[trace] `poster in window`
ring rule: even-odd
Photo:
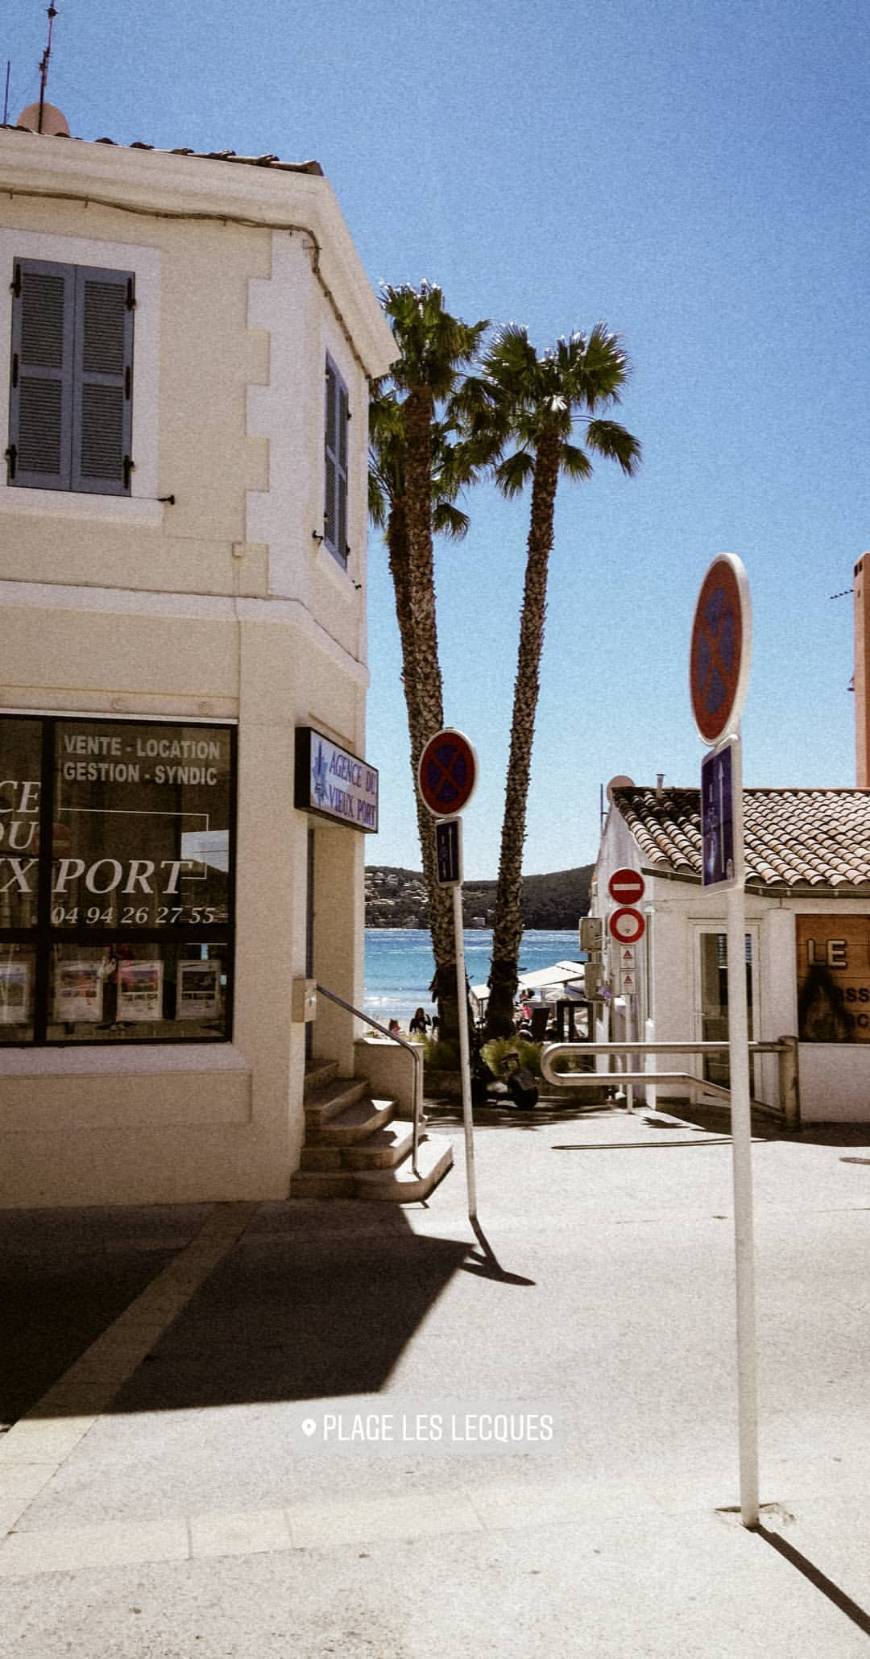
[[[798,915],[796,919],[798,1035],[801,1042],[842,1043],[870,1042],[870,915],[841,915]]]
[[[158,959],[146,960],[121,960],[118,965],[117,1019],[121,1022],[152,1022],[162,1019],[163,962]]]
[[[28,1023],[30,1017],[31,989],[31,964],[25,961],[0,963],[0,1025],[15,1025]]]
[[[54,985],[54,1017],[57,1022],[98,1022],[102,1019],[104,974],[103,965],[99,960],[62,960],[56,963]]]
[[[176,1018],[181,1019],[207,1019],[217,1017],[220,1011],[220,962],[216,960],[183,960],[178,963],[176,1005]]]

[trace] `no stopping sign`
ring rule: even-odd
[[[630,945],[637,943],[643,936],[645,929],[645,919],[642,913],[633,907],[623,906],[613,911],[608,918],[610,934],[619,944]]]

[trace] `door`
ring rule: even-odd
[[[305,973],[307,978],[315,978],[314,947],[315,903],[315,830],[309,825],[307,839],[306,894],[306,922]],[[307,1021],[305,1028],[305,1057],[306,1067],[310,1064],[313,1055],[314,1021]]]
[[[727,936],[725,932],[709,926],[698,926],[695,931],[695,1037],[702,1040],[728,1041],[728,985]],[[745,934],[745,962],[749,1040],[753,1041],[758,1020],[756,964],[758,960],[758,928],[750,925]],[[696,1072],[706,1080],[725,1088],[729,1087],[730,1073],[728,1053],[698,1057]],[[750,1057],[750,1089],[752,1096],[756,1096],[755,1061]]]

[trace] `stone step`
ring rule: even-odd
[[[418,1202],[426,1198],[447,1174],[453,1165],[453,1151],[451,1143],[427,1140],[419,1144],[417,1163],[419,1174],[414,1174],[409,1156],[395,1169],[373,1170],[355,1173],[355,1196],[363,1199],[400,1203]]]
[[[299,1171],[291,1178],[290,1197],[301,1199],[351,1198],[398,1203],[411,1203],[425,1200],[454,1164],[451,1144],[422,1141],[418,1150],[418,1175],[414,1174],[409,1155],[396,1168],[359,1171],[346,1169],[332,1172]]]
[[[394,1117],[396,1108],[394,1100],[373,1098],[360,1098],[349,1104],[339,1114],[330,1116],[316,1125],[308,1121],[306,1143],[312,1146],[336,1146],[341,1147],[365,1141],[376,1132],[384,1128]]]
[[[313,1093],[304,1103],[306,1134],[316,1138],[321,1127],[361,1100],[367,1094],[368,1086],[365,1080],[336,1078]]]
[[[300,1168],[301,1172],[328,1173],[340,1171],[344,1166],[342,1160],[342,1148],[337,1146],[324,1146],[305,1143],[301,1151]]]
[[[322,1088],[336,1077],[338,1072],[338,1061],[315,1060],[305,1067],[303,1097],[306,1102],[317,1090]]]
[[[291,1176],[289,1198],[312,1199],[353,1198],[357,1196],[354,1189],[355,1175],[349,1171],[339,1171],[334,1173],[299,1170]]]
[[[411,1154],[413,1142],[412,1126],[391,1121],[390,1126],[373,1131],[363,1142],[342,1147],[339,1151],[341,1167],[354,1170],[393,1169]]]

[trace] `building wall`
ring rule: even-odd
[[[0,1204],[18,1205],[284,1197],[303,1134],[304,1026],[290,1023],[290,980],[305,973],[308,816],[293,807],[295,728],[313,724],[353,753],[364,754],[367,373],[384,373],[392,345],[325,180],[208,162],[0,133],[0,215],[0,290],[7,294],[13,254],[137,271],[132,499],[0,487],[0,704],[6,710],[222,720],[238,726],[238,786],[235,1013],[232,1044],[0,1050]],[[360,1003],[363,989],[363,837],[317,821],[315,971],[347,1000]],[[324,364],[327,349],[347,383],[351,401],[349,559],[345,571],[322,544]],[[330,1013],[318,1030],[316,1050],[353,1069],[353,1021]],[[0,304],[0,364],[9,363],[8,307]],[[315,276],[312,237],[330,281]],[[232,215],[264,218],[264,226],[232,223]],[[64,192],[89,195],[90,205],[58,198]],[[137,205],[131,213],[97,198]]]
[[[856,785],[860,788],[870,788],[870,554],[864,553],[854,567],[854,595],[855,661],[854,680],[856,735]]]

